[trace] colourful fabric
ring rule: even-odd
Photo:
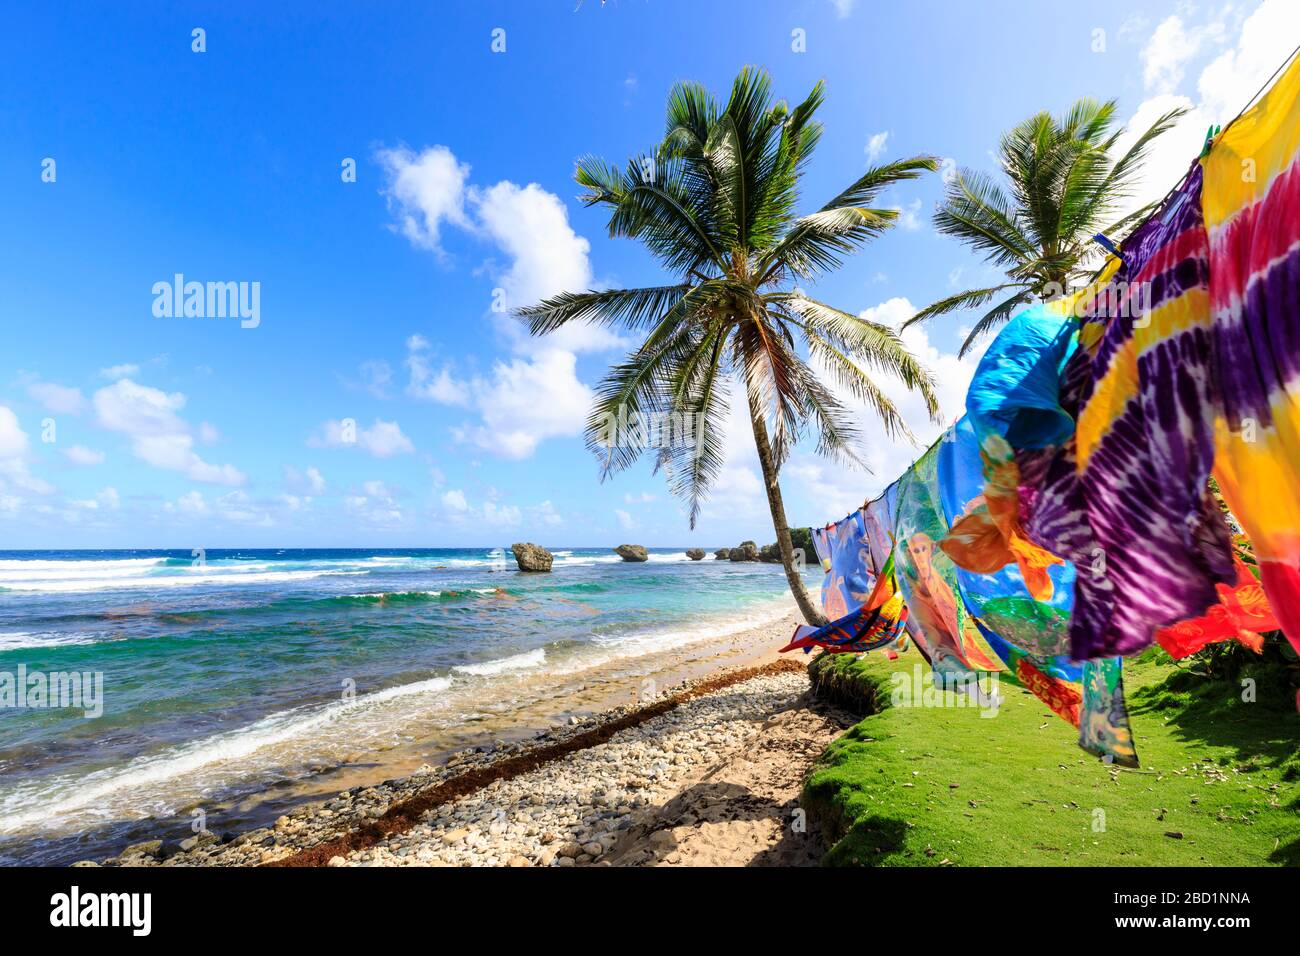
[[[814,545],[826,571],[822,592],[823,610],[829,620],[836,621],[859,609],[872,591],[875,582],[865,541],[864,515],[860,510],[814,534]]]
[[[1075,297],[1075,312],[1082,317],[1078,348],[1067,362],[1060,391],[1061,407],[1077,421],[1076,434],[1059,449],[1015,450],[1020,483],[1019,505],[1031,540],[1079,567],[1070,627],[1072,657],[1080,660],[1135,653],[1153,641],[1156,630],[1202,614],[1219,600],[1216,585],[1235,581],[1229,533],[1206,487],[1213,457],[1214,380],[1210,369],[1207,241],[1200,214],[1201,172],[1196,167],[1162,209],[1128,238],[1113,281],[1099,283]]]
[[[1051,601],[1053,584],[1048,569],[1062,563],[1060,558],[1030,540],[1023,526],[1018,450],[1047,449],[1052,452],[1069,442],[1075,427],[1074,418],[1061,405],[1061,375],[1076,350],[1082,305],[1110,280],[1120,263],[1113,259],[1095,286],[1074,294],[1029,307],[1013,317],[989,347],[977,367],[967,394],[967,418],[980,446],[985,478],[983,500],[957,520],[940,546],[961,568],[988,575],[1014,561],[1033,599]]]
[[[1300,651],[1300,57],[1251,109],[1228,127],[1201,161],[1205,176],[1204,213],[1209,235],[1209,309],[1213,312],[1212,343],[1223,408],[1214,428],[1218,448],[1214,471],[1225,499],[1253,543],[1263,584],[1287,638]]]
[[[1059,560],[1040,570],[1046,581],[1046,597],[1038,598],[1018,563],[1008,562],[988,573],[976,573],[958,566],[955,574],[962,599],[989,647],[1007,667],[1006,678],[1025,687],[1058,715],[1080,729],[1080,747],[1122,765],[1138,765],[1118,674],[1121,664],[1118,658],[1080,664],[1070,660],[1068,626],[1073,600],[1075,567]],[[944,511],[955,532],[961,521],[984,505],[988,487],[983,481],[987,463],[968,416],[957,423],[939,446],[937,478]],[[1096,693],[1088,699],[1084,688],[1089,680],[1101,687],[1116,687],[1108,698]],[[1102,709],[1084,714],[1085,698],[1088,706]]]
[[[986,350],[969,387],[966,400],[966,412],[977,435],[1000,434],[1015,448],[1041,448],[1063,444],[1074,432],[1075,422],[1059,403],[1059,377],[1074,349],[1079,322],[1060,299],[1024,309],[1010,320]]]
[[[1279,629],[1279,623],[1259,582],[1247,566],[1239,558],[1236,562],[1237,580],[1232,587],[1219,584],[1220,601],[1201,617],[1179,623],[1157,631],[1156,640],[1174,659],[1182,659],[1212,643],[1235,639],[1258,653],[1262,652],[1263,642],[1262,633]]]
[[[918,646],[924,648],[936,677],[957,676],[967,680],[973,671],[1000,671],[1004,670],[957,595],[956,567],[937,544],[949,529],[939,497],[937,478],[938,452],[946,438],[930,448],[898,481],[894,521],[896,578],[910,612],[908,629]]]
[[[779,650],[783,653],[802,648],[807,654],[815,647],[822,647],[832,653],[860,653],[895,647],[904,636],[908,612],[901,595],[897,591],[891,558],[877,577],[877,584],[868,599],[862,606],[845,617],[819,628],[803,625],[797,627],[789,644]]]

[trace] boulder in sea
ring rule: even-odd
[[[686,550],[686,555],[693,561],[698,561],[703,559],[706,553],[703,549],[695,548]]]
[[[515,543],[511,547],[520,571],[547,572],[551,571],[554,556],[547,549],[532,543]]]
[[[720,560],[729,560],[730,553],[730,549],[726,548],[720,548],[715,553],[715,559]]]
[[[613,549],[624,561],[631,562],[646,562],[648,559],[648,551],[644,546],[632,544],[622,544]]]
[[[765,563],[781,563],[781,558],[779,546],[775,543],[761,547],[759,554],[759,560]]]
[[[759,550],[756,544],[751,539],[743,542],[735,548],[730,549],[729,560],[733,562],[756,562],[760,560]]]

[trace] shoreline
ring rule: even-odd
[[[667,652],[648,675],[594,675],[580,698],[586,715],[575,714],[571,698],[550,700],[569,719],[492,745],[461,749],[380,783],[358,783],[299,806],[274,821],[223,841],[215,833],[201,832],[178,842],[155,839],[132,844],[104,866],[238,866],[278,864],[290,857],[305,865],[526,865],[641,864],[672,856],[675,863],[688,856],[689,832],[645,843],[668,824],[730,829],[740,834],[724,841],[732,854],[760,856],[784,828],[775,810],[792,811],[807,768],[844,724],[845,716],[809,699],[804,655],[777,655],[796,622],[793,612],[773,621],[708,641]],[[694,814],[681,809],[719,792],[698,787],[704,767],[715,777],[763,771],[757,789],[738,784]],[[816,863],[816,829],[799,820],[797,838],[773,862]],[[796,760],[765,758],[761,767],[743,767],[745,757],[768,742],[795,754]],[[359,831],[369,835],[327,855],[303,853]],[[722,804],[733,804],[745,819],[732,819]],[[754,814],[755,800],[766,806],[766,814]],[[602,773],[607,763],[618,772]]]

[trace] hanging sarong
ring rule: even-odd
[[[819,628],[804,624],[797,627],[791,640],[780,652],[802,649],[807,653],[815,647],[821,647],[832,653],[860,653],[896,647],[904,634],[908,613],[901,594],[897,593],[891,557],[886,565],[877,576],[876,586],[866,602],[847,616]]]
[[[822,592],[823,611],[829,620],[836,621],[848,615],[862,606],[875,586],[875,577],[871,569],[870,558],[864,538],[865,532],[864,517],[861,509],[834,524],[814,531],[814,545],[826,571]]]
[[[1201,161],[1205,179],[1203,205],[1209,236],[1210,302],[1215,370],[1220,386],[1222,409],[1216,427],[1215,473],[1225,500],[1252,541],[1265,590],[1279,622],[1294,647],[1300,651],[1300,57],[1253,107],[1228,127]]]
[[[936,546],[948,529],[937,485],[937,464],[940,442],[933,446],[898,480],[894,522],[894,557],[898,584],[910,611],[908,628],[918,646],[924,647],[936,678],[956,677],[969,682],[974,671],[1000,672],[1004,669],[957,596],[956,569],[949,557]]]
[[[1068,624],[1073,601],[1075,567],[1059,560],[1041,570],[1047,579],[1046,598],[1037,597],[1027,583],[1022,566],[1012,561],[990,573],[976,573],[957,566],[956,575],[960,596],[988,645],[1008,669],[1003,677],[1021,685],[1043,701],[1053,712],[1080,729],[1080,747],[1124,766],[1138,765],[1119,678],[1121,663],[1119,657],[1080,664],[1069,659]],[[970,418],[962,418],[939,445],[938,482],[944,510],[954,532],[960,520],[980,510],[987,490],[980,450]],[[1085,691],[1089,681],[1099,686],[1115,687],[1110,699],[1094,693],[1089,699]],[[1085,714],[1085,705],[1100,709]]]

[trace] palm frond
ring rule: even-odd
[[[667,286],[627,289],[596,290],[579,293],[563,292],[535,305],[517,309],[515,315],[527,320],[532,335],[544,335],[570,322],[581,321],[604,326],[619,325],[632,330],[638,330],[662,319],[671,308],[681,305],[695,288],[687,283]],[[695,295],[699,299],[708,293],[703,291]]]
[[[940,300],[922,309],[901,324],[903,330],[936,316],[967,308],[977,308],[986,304],[999,292],[1009,288],[1024,287],[1022,283],[1009,283],[978,289],[968,290]]]

